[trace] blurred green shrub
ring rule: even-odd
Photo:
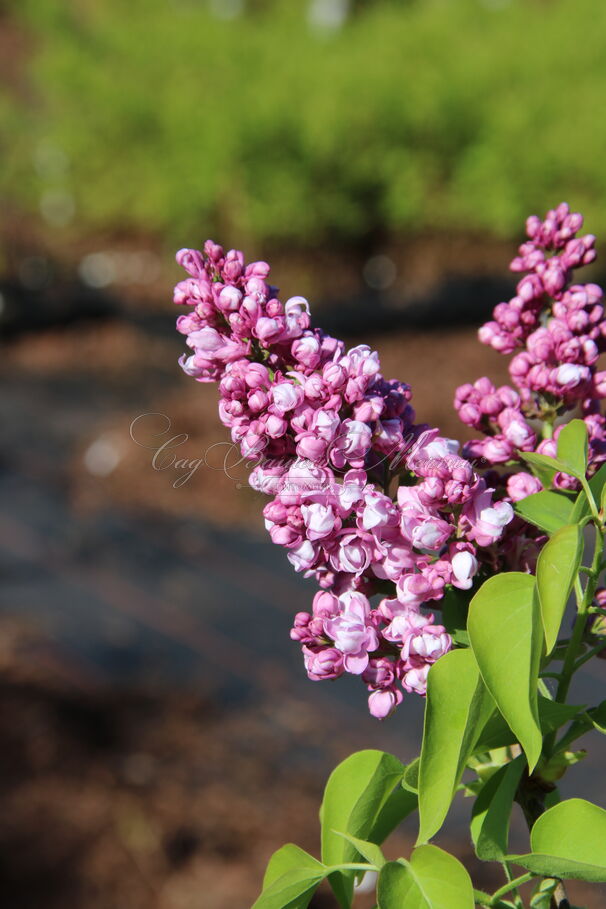
[[[62,192],[73,195],[79,224],[155,230],[183,244],[215,230],[231,239],[293,243],[351,242],[367,234],[392,230],[461,228],[517,235],[526,213],[566,200],[588,213],[590,229],[606,231],[606,119],[600,115],[606,95],[606,4],[586,0],[377,0],[359,4],[343,28],[324,34],[310,27],[304,0],[249,0],[249,13],[228,20],[213,15],[203,0],[22,0],[13,12],[36,36],[30,71],[33,100],[26,111],[0,98],[5,165],[0,182],[2,195],[33,206],[60,200]]]

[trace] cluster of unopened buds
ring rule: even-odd
[[[579,403],[590,428],[595,459],[603,449],[603,420],[594,402],[606,388],[605,377],[594,370],[603,343],[601,293],[595,285],[567,287],[571,267],[592,260],[593,239],[574,240],[582,221],[561,206],[544,221],[529,219],[530,242],[523,246],[514,267],[530,270],[510,304],[501,304],[495,321],[482,329],[481,339],[508,353],[525,345],[512,373],[519,390],[493,387],[487,378],[458,390],[456,405],[462,420],[486,434],[460,455],[459,444],[424,424],[416,424],[409,385],[381,377],[378,353],[363,345],[350,349],[312,325],[307,300],[298,296],[281,303],[276,288],[268,283],[269,267],[264,261],[246,265],[242,253],[206,242],[203,252],[181,249],[176,258],[189,274],[175,289],[175,302],[193,307],[176,322],[192,352],[181,360],[182,369],[199,381],[219,383],[219,416],[251,468],[250,485],[272,498],[263,510],[271,541],[285,547],[293,568],[315,579],[318,585],[311,612],[296,614],[290,637],[301,644],[307,673],[312,680],[334,679],[346,672],[360,676],[369,691],[370,712],[381,719],[390,714],[407,692],[425,693],[429,667],[452,646],[450,635],[434,617],[448,589],[470,590],[485,567],[493,570],[514,517],[512,502],[540,488],[537,479],[519,469],[519,451],[550,451],[551,439],[539,443],[534,423]],[[480,457],[491,465],[515,464],[515,471],[504,477],[492,470],[483,477],[473,463]],[[547,304],[547,286],[555,302]],[[550,304],[550,319],[542,316]],[[548,250],[562,250],[548,258]]]

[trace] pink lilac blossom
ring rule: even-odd
[[[251,470],[250,485],[271,498],[262,511],[271,540],[284,548],[294,569],[316,579],[319,588],[309,613],[297,613],[290,636],[301,645],[305,667],[311,680],[335,679],[346,672],[360,676],[367,689],[370,713],[383,719],[401,702],[405,691],[424,695],[429,667],[453,645],[445,627],[424,611],[430,602],[435,612],[450,586],[468,591],[514,513],[506,501],[493,501],[493,489],[459,453],[459,444],[416,422],[408,384],[383,378],[378,354],[365,344],[347,350],[344,344],[312,326],[309,307],[302,296],[281,302],[277,289],[268,283],[269,267],[265,262],[246,263],[242,254],[207,241],[202,252],[182,249],[176,257],[189,276],[175,288],[175,302],[192,308],[176,322],[191,352],[180,360],[184,372],[200,381],[219,383],[219,416]],[[478,426],[484,413],[500,421],[509,456],[515,444],[533,446],[536,439],[519,412],[519,396],[489,391],[485,382],[479,391],[479,407],[471,394],[468,409]],[[570,387],[574,377],[561,376]]]

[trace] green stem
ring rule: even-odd
[[[574,587],[575,593],[577,600],[577,604],[581,602],[583,598],[583,590],[580,579],[580,575],[579,577],[578,573],[574,583]],[[591,575],[591,569],[588,569],[588,574]]]
[[[597,524],[601,524],[598,507],[587,479],[584,477],[580,478],[582,486],[588,501],[593,517]]]
[[[502,864],[506,879],[513,890],[513,894],[512,894],[516,909],[524,909],[521,897],[517,888],[515,885],[513,875],[507,861],[503,859]]]
[[[587,624],[588,612],[597,586],[600,573],[604,541],[604,529],[601,524],[595,528],[595,540],[594,553],[591,567],[588,572],[587,583],[584,592],[578,576],[575,582],[575,589],[578,611],[573,630],[565,654],[563,667],[559,679],[555,700],[560,703],[565,703],[573,675],[576,670],[585,629]],[[544,738],[543,752],[547,760],[553,755],[557,732],[553,731]]]
[[[523,884],[533,879],[536,875],[530,872],[528,872],[514,879],[513,879],[494,893],[492,897],[493,902],[511,891],[516,889]]]
[[[591,569],[584,592],[580,598],[578,605],[578,612],[570,642],[568,646],[562,671],[562,677],[558,686],[555,700],[561,703],[565,702],[575,668],[587,621],[587,611],[592,601],[597,586],[604,542],[604,530],[596,525],[594,553]],[[582,589],[580,583],[575,588],[578,598]]]
[[[579,610],[573,629],[573,635],[566,656],[556,694],[556,701],[560,703],[565,703],[574,670],[574,667],[582,640],[586,625],[586,614],[585,610]]]
[[[482,907],[486,907],[486,909],[511,909],[511,903],[507,903],[503,901],[499,900],[494,901],[490,895],[480,890],[474,889],[474,899],[477,904]]]

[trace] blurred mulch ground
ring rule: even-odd
[[[285,842],[293,841],[317,855],[319,842],[317,816],[322,784],[314,754],[320,748],[337,760],[349,751],[346,739],[336,744],[325,719],[306,709],[304,702],[283,706],[278,713],[267,704],[225,711],[201,696],[127,690],[87,689],[54,664],[52,654],[31,629],[4,618],[0,623],[0,803],[0,875],[1,905],[15,909],[224,909],[248,909],[256,897],[268,855]],[[445,842],[473,867],[477,886],[491,888],[501,883],[475,861],[468,843]],[[600,897],[595,889],[574,884],[568,889],[580,905],[597,909]],[[410,853],[412,837],[396,833],[386,851],[389,857]],[[312,909],[336,909],[331,895],[323,889],[312,902]],[[369,896],[357,899],[360,909],[371,907]],[[268,725],[276,731],[268,737]]]

